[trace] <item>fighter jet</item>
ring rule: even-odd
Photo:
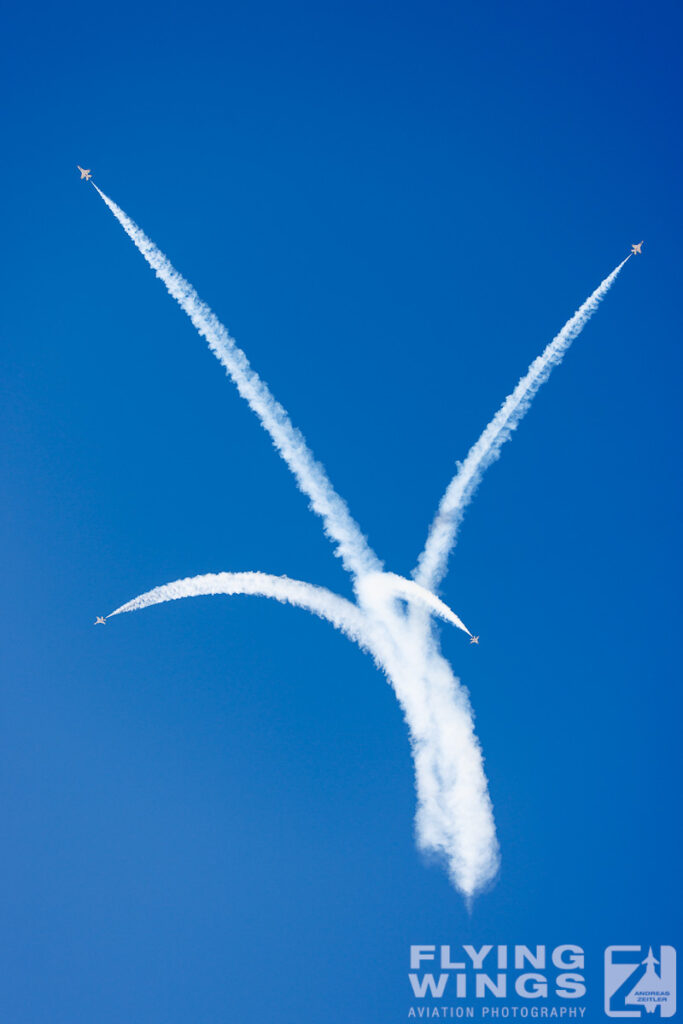
[[[474,644],[478,645],[479,643],[479,636],[472,636],[470,640],[470,644]]]
[[[77,167],[80,172],[81,176],[81,180],[85,179],[86,180],[90,180],[91,176],[91,171],[88,169],[84,169],[77,165]]]
[[[639,242],[641,243],[636,244],[632,244],[631,250],[631,254],[641,254],[642,250],[643,241]]]
[[[104,617],[98,616],[97,616],[94,624],[106,624],[106,620]]]

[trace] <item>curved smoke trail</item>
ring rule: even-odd
[[[208,595],[247,595],[267,597],[302,608],[328,621],[364,649],[368,648],[367,626],[362,614],[356,605],[323,587],[282,576],[278,577],[260,572],[221,572],[185,578],[155,588],[127,602],[109,614],[106,618],[178,599]]]
[[[356,589],[361,605],[372,606],[384,597],[391,599],[399,598],[409,603],[414,602],[424,611],[431,613],[461,630],[471,637],[471,632],[457,615],[439,598],[430,591],[411,580],[390,572],[368,574],[356,582]]]
[[[471,500],[487,467],[498,458],[503,444],[509,439],[528,409],[536,393],[549,376],[553,368],[560,363],[572,342],[595,312],[630,255],[611,272],[611,273],[572,316],[540,356],[535,359],[462,462],[444,495],[430,529],[425,547],[419,559],[414,575],[416,581],[430,590],[436,589],[446,572],[448,558],[455,543],[456,537],[465,509]]]
[[[369,574],[358,584],[366,612],[350,601],[321,586],[283,576],[276,576],[257,571],[213,573],[184,578],[154,588],[132,599],[108,614],[107,618],[182,598],[212,595],[246,595],[267,597],[305,609],[325,619],[365,649],[369,648],[368,623],[376,614],[379,596],[380,605],[385,597],[413,602],[452,625],[471,635],[458,616],[440,599],[414,582],[392,573]]]

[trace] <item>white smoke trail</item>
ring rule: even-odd
[[[219,594],[264,596],[305,609],[327,620],[370,654],[389,679],[405,715],[413,751],[418,807],[415,823],[419,848],[445,861],[451,881],[469,901],[495,876],[499,861],[494,822],[480,748],[474,733],[472,713],[468,698],[427,630],[417,626],[407,611],[393,603],[397,598],[418,606],[466,632],[466,628],[447,605],[415,583],[392,573],[373,574],[358,581],[359,606],[318,585],[257,572],[222,573],[185,578],[153,589],[117,608],[106,618],[180,598]]]
[[[267,597],[305,609],[327,620],[364,648],[368,649],[368,626],[372,617],[377,618],[377,597],[381,603],[386,596],[401,598],[408,602],[416,602],[423,608],[472,636],[457,615],[440,599],[414,582],[392,573],[369,574],[360,581],[361,600],[370,614],[364,613],[357,605],[321,586],[283,576],[274,576],[259,571],[214,573],[184,578],[152,589],[127,602],[110,613],[106,618],[182,598],[211,595],[246,595]]]
[[[392,599],[400,598],[408,602],[416,602],[423,610],[434,614],[465,632],[468,636],[473,636],[462,621],[446,604],[435,595],[415,582],[390,572],[368,574],[356,582],[356,589],[361,605],[376,606],[376,602],[387,596]]]
[[[416,582],[430,590],[435,590],[445,575],[447,564],[465,509],[471,500],[487,467],[499,457],[502,446],[510,437],[527,411],[540,386],[547,380],[553,368],[560,363],[572,342],[595,312],[629,257],[616,267],[566,323],[540,356],[535,359],[462,462],[444,495],[430,529],[425,547],[419,558],[414,575]]]
[[[224,572],[181,579],[155,588],[131,600],[110,613],[106,618],[181,598],[209,595],[250,595],[267,597],[305,609],[329,621],[364,649],[368,648],[367,624],[361,612],[355,604],[322,587],[283,576],[279,577],[259,572]]]
[[[474,732],[473,715],[467,694],[438,650],[424,642],[422,629],[410,640],[410,631],[420,619],[414,619],[409,624],[404,620],[401,624],[407,638],[385,662],[386,670],[404,712],[411,739],[417,795],[416,834],[420,849],[445,861],[452,883],[465,897],[467,904],[495,878],[499,864],[499,850],[480,746]]]
[[[432,591],[442,577],[464,507],[470,499],[485,468],[496,458],[502,445],[514,430],[537,390],[585,324],[621,269],[623,263],[605,280],[534,363],[471,450],[445,494],[418,565],[415,582],[381,571],[381,564],[303,439],[218,319],[158,249],[111,199],[96,190],[160,279],[203,336],[273,440],[323,524],[347,570],[354,576],[357,605],[327,590],[300,581],[258,573],[219,573],[178,581],[148,592],[116,609],[114,615],[181,597],[223,593],[260,595],[302,607],[326,619],[374,656],[391,681],[408,723],[414,759],[418,805],[416,820],[418,844],[446,860],[451,879],[468,901],[494,877],[498,866],[498,848],[491,804],[468,696],[440,653],[429,623],[434,614],[471,635],[465,625]]]
[[[419,847],[445,859],[452,882],[468,900],[494,876],[498,861],[497,842],[481,752],[474,733],[472,714],[466,694],[438,651],[429,627],[429,615],[435,614],[468,633],[462,621],[435,596],[413,582],[382,572],[380,563],[303,440],[221,323],[158,249],[112,200],[97,191],[152,268],[206,340],[270,435],[334,542],[346,568],[354,575],[359,605],[310,584],[256,573],[216,574],[178,582],[156,589],[118,608],[113,615],[167,600],[206,593],[249,593],[270,597],[306,608],[328,620],[372,655],[391,681],[408,723],[414,759],[418,802],[416,825]],[[420,628],[399,601],[424,610]]]
[[[336,545],[335,550],[348,571],[356,575],[381,570],[381,564],[352,518],[345,503],[335,491],[323,467],[315,460],[302,435],[292,424],[285,410],[274,398],[266,385],[250,365],[246,356],[207,305],[202,302],[194,289],[173,267],[170,262],[133,221],[91,181],[98,193],[172,296],[178,303],[224,367],[242,396],[256,414],[295,477],[299,487],[310,499],[311,507],[323,520],[325,532]]]

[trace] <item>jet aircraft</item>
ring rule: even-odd
[[[97,616],[94,624],[106,624],[106,620],[104,617],[98,616]]]
[[[84,169],[77,165],[77,167],[80,172],[81,176],[81,180],[85,179],[86,180],[90,180],[91,176],[91,171],[88,169]]]
[[[643,241],[636,244],[632,244],[631,250],[631,254],[642,254],[642,249]]]
[[[479,643],[479,636],[472,636],[470,640],[470,644],[474,644],[478,645]]]

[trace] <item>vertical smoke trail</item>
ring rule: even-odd
[[[481,749],[474,730],[473,714],[466,691],[436,647],[425,640],[421,657],[412,656],[409,644],[399,649],[397,658],[388,661],[387,673],[403,710],[409,730],[415,769],[415,782],[417,793],[416,835],[419,848],[445,861],[452,884],[463,894],[470,909],[474,896],[485,888],[496,876],[500,858],[494,818]],[[420,622],[421,616],[413,619],[413,626]]]
[[[326,534],[335,544],[335,552],[341,559],[346,569],[356,576],[381,570],[381,564],[352,518],[345,503],[335,491],[323,467],[315,460],[303,436],[292,424],[284,408],[274,399],[267,386],[252,368],[244,352],[240,349],[212,311],[201,300],[193,288],[173,267],[170,262],[132,220],[92,182],[94,187],[171,295],[178,303],[224,367],[242,396],[256,414],[295,477],[299,487],[310,499],[311,508],[322,518]]]
[[[500,451],[527,411],[535,394],[549,376],[553,368],[560,363],[572,342],[595,312],[630,255],[615,268],[567,322],[560,332],[534,361],[468,453],[446,491],[430,529],[425,547],[419,559],[414,575],[416,582],[430,590],[436,589],[445,574],[449,555],[455,543],[456,537],[465,509],[471,500],[487,467],[499,457]]]

